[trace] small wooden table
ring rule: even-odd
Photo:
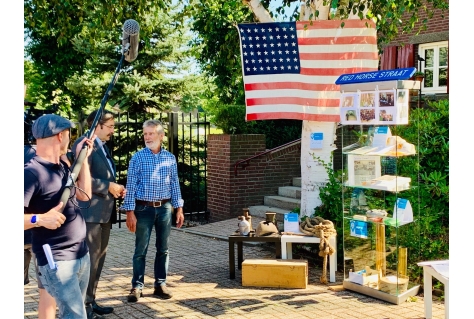
[[[229,265],[230,279],[235,279],[235,243],[237,243],[238,253],[238,269],[242,269],[243,255],[243,242],[274,242],[276,251],[276,259],[281,259],[281,246],[280,244],[281,236],[278,234],[266,236],[243,236],[237,233],[236,233],[229,236]]]

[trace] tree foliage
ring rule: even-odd
[[[109,104],[118,106],[123,110],[135,112],[146,110],[167,110],[173,107],[193,108],[199,105],[203,80],[197,75],[190,75],[190,51],[189,42],[192,36],[179,13],[182,8],[179,2],[173,5],[171,1],[154,1],[134,0],[125,2],[121,0],[101,2],[86,0],[68,1],[70,2],[30,0],[25,2],[25,33],[28,39],[26,51],[40,77],[33,87],[40,87],[38,82],[41,81],[42,94],[29,95],[45,107],[69,99],[72,110],[81,121],[85,112],[98,108],[106,90],[111,82],[120,58],[122,48],[121,39],[123,22],[128,19],[134,19],[139,22],[140,30],[139,57],[131,63],[124,61],[120,75],[110,95]]]
[[[186,14],[190,17],[191,23],[191,29],[196,35],[191,44],[196,48],[200,48],[196,52],[196,59],[200,65],[202,72],[215,84],[216,92],[207,92],[210,99],[214,94],[218,97],[219,101],[225,104],[244,104],[244,93],[242,89],[243,84],[241,72],[239,39],[236,27],[238,23],[249,21],[254,21],[251,13],[241,1],[224,1],[216,0],[194,1],[189,2],[186,8]]]
[[[153,15],[146,15],[141,19],[140,27],[144,26],[146,30],[153,26],[150,33],[140,30],[140,38],[147,39],[140,42],[139,57],[131,63],[125,62],[120,77],[115,85],[114,92],[110,97],[109,104],[119,106],[121,110],[140,111],[146,109],[167,110],[174,106],[180,106],[184,97],[189,93],[186,86],[188,79],[185,73],[191,68],[185,51],[186,45],[190,37],[182,26],[174,21],[174,15],[163,11]],[[107,39],[94,48],[102,53],[94,55],[87,63],[86,72],[73,76],[66,82],[66,86],[72,91],[78,93],[82,91],[92,101],[99,102],[115,71],[120,54],[117,50],[116,45],[112,39]],[[76,36],[73,41],[76,51],[88,51],[87,42],[88,44],[89,33],[84,31]]]
[[[24,5],[25,29],[40,37],[49,37],[56,40],[55,46],[61,47],[69,43],[71,39],[79,33],[85,28],[91,30],[91,43],[99,42],[106,33],[115,33],[117,35],[126,19],[136,19],[143,16],[156,14],[160,11],[165,11],[169,9],[172,1],[168,0],[148,1],[150,0],[132,0],[128,1],[120,0],[106,1],[84,0],[71,0],[67,1],[55,0],[25,0]],[[151,32],[153,26],[147,25],[140,25],[141,31]]]

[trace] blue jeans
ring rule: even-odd
[[[64,319],[87,319],[87,316],[84,303],[89,278],[90,266],[90,261],[89,252],[85,256],[79,259],[66,261],[56,261],[57,269],[50,269],[49,265],[41,266],[38,267],[39,277],[44,287],[49,294],[55,298],[59,311],[59,318]]]
[[[144,281],[146,258],[149,243],[153,227],[155,228],[156,236],[156,253],[154,263],[154,276],[155,278],[154,287],[165,285],[167,276],[169,261],[168,241],[171,229],[171,225],[172,207],[170,201],[157,208],[149,206],[137,205],[134,212],[137,220],[135,236],[135,251],[133,257],[133,269],[132,288],[144,289]]]

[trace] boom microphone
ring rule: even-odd
[[[122,52],[125,56],[125,60],[129,62],[134,61],[137,57],[138,53],[139,33],[140,28],[138,22],[132,19],[128,19],[130,20],[126,20],[123,26]]]
[[[123,37],[122,42],[123,46],[122,51],[122,55],[113,77],[101,101],[101,105],[92,123],[91,128],[86,134],[86,136],[89,140],[93,135],[96,127],[99,121],[108,99],[109,95],[115,84],[119,76],[122,64],[124,59],[130,62],[134,61],[136,58],[138,53],[139,31],[139,24],[134,20],[130,19],[130,20],[125,21],[123,28]],[[71,174],[70,178],[63,189],[63,192],[60,199],[61,202],[66,203],[70,198],[71,186],[75,183],[87,154],[88,146],[85,142],[82,148],[71,167]],[[65,204],[58,211],[62,213],[65,207]]]

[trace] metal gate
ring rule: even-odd
[[[166,135],[163,144],[166,149],[175,155],[178,163],[178,173],[181,191],[184,202],[185,223],[195,222],[204,223],[208,221],[207,200],[207,137],[210,132],[210,125],[205,114],[198,112],[187,113],[179,112],[155,113],[133,113],[126,112],[117,114],[114,138],[108,143],[117,167],[117,182],[126,186],[128,164],[133,154],[144,147],[142,128],[143,122],[148,119],[156,119],[162,122]],[[121,227],[121,223],[125,221],[125,213],[118,209],[118,226]],[[122,203],[122,199],[118,203],[119,208]]]

